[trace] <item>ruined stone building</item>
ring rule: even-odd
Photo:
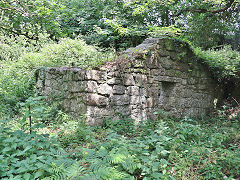
[[[121,113],[130,117],[138,121],[146,120],[148,118],[154,119],[154,113],[160,109],[164,110],[176,116],[187,116],[206,115],[213,107],[214,103],[216,82],[213,79],[207,67],[197,59],[187,44],[175,40],[165,39],[149,38],[137,47],[128,49],[119,59],[114,62],[109,62],[98,69],[88,70],[78,68],[62,67],[59,68],[51,67],[43,69],[38,72],[38,87],[48,98],[57,100],[61,103],[64,110],[72,114],[73,116],[78,117],[85,114],[87,123],[91,125],[101,123],[104,118],[111,117],[118,118],[117,113]]]

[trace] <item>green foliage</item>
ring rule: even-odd
[[[81,167],[80,170],[78,174],[77,168],[79,170],[77,162],[68,158],[55,140],[49,139],[48,135],[40,135],[35,132],[28,134],[20,130],[14,131],[4,125],[4,122],[1,122],[0,131],[0,179],[42,179],[46,177],[61,177],[73,177],[73,172],[75,169],[75,178],[84,170]]]
[[[204,51],[199,48],[195,48],[194,51],[196,55],[205,61],[212,70],[212,71],[219,80],[220,81],[222,81],[233,78],[237,78],[239,77],[240,63],[240,53],[236,51],[233,51],[230,46],[224,46],[223,48],[217,49],[216,50],[212,49],[205,51]]]
[[[47,44],[42,47],[39,52],[33,53],[27,53],[22,56],[19,60],[17,66],[23,68],[27,67],[29,69],[35,69],[42,66],[46,67],[69,66],[79,67],[84,68],[88,68],[95,67],[100,65],[104,62],[111,60],[111,55],[107,52],[103,53],[101,50],[96,47],[87,45],[85,42],[79,39],[71,40],[73,39],[63,39],[56,43]]]
[[[83,122],[69,121],[65,123],[67,124],[63,124],[63,126],[62,130],[58,132],[58,139],[61,144],[63,147],[67,147],[71,146],[72,147],[76,147],[80,144],[83,143],[87,143],[91,142],[91,138],[93,137],[93,133],[90,129],[90,128],[86,126]]]
[[[18,109],[17,105],[19,102],[23,102],[31,96],[33,97],[35,93],[35,70],[41,67],[46,67],[73,66],[85,68],[90,68],[98,66],[107,61],[111,61],[113,58],[112,52],[108,51],[104,52],[96,47],[87,45],[85,42],[79,39],[71,40],[73,39],[61,39],[58,44],[51,41],[47,44],[48,37],[43,36],[39,44],[33,44],[33,42],[27,42],[26,38],[20,37],[15,39],[4,37],[2,41],[0,41],[0,66],[1,70],[0,73],[0,103],[1,101],[0,111],[2,114],[6,114],[5,112],[13,113],[17,113],[19,109]]]
[[[134,179],[137,177],[146,177],[144,178],[149,179],[164,177],[166,173],[168,163],[166,159],[169,153],[168,148],[168,142],[170,139],[164,133],[165,127],[159,127],[154,131],[147,137],[138,138],[134,139],[128,139],[123,136],[112,133],[106,137],[102,143],[97,143],[95,149],[82,149],[83,159],[85,162],[90,164],[90,173],[86,176],[94,176],[99,179],[105,179],[108,177],[111,179]]]
[[[110,129],[114,131],[119,134],[121,134],[127,136],[132,136],[135,132],[136,129],[135,122],[133,119],[129,118],[126,116],[120,113],[119,112],[119,116],[120,116],[118,120],[114,120],[114,122],[112,118],[110,118],[105,120],[102,125],[102,128],[106,129]]]
[[[112,47],[119,49],[137,45],[145,38],[149,35],[149,27],[160,28],[161,34],[170,34],[162,31],[168,30],[163,28],[174,27],[182,30],[183,34],[197,46],[208,48],[220,44],[224,44],[227,39],[233,39],[234,35],[239,32],[238,28],[239,22],[239,1],[228,0],[219,1],[205,0],[207,1],[173,0],[166,0],[162,1],[150,0],[145,1],[133,0],[51,0],[53,1],[41,0],[36,1],[30,0],[22,0],[21,2],[9,1],[0,1],[1,18],[0,28],[5,34],[22,35],[30,39],[38,40],[41,33],[47,33],[51,39],[57,40],[62,37],[69,37],[73,38],[80,36],[88,43],[97,44],[103,47]]]
[[[35,1],[31,0],[25,0],[14,2],[16,1],[6,1],[2,0],[0,2],[1,16],[0,29],[9,34],[18,35],[23,35],[30,39],[39,40],[39,34],[46,32],[53,38],[57,38],[61,35],[61,31],[57,19],[60,14],[61,9],[65,7],[57,0],[50,1],[44,0],[39,0]]]
[[[79,159],[88,166],[88,171],[83,175],[82,179],[181,179],[220,179],[224,177],[235,179],[239,176],[239,149],[238,145],[239,141],[239,123],[231,123],[222,117],[221,119],[215,118],[208,120],[213,124],[208,124],[207,120],[197,121],[189,118],[185,118],[181,120],[170,119],[166,113],[160,111],[157,112],[158,120],[154,121],[147,121],[136,125],[132,124],[131,119],[124,118],[117,121],[113,121],[107,120],[104,126],[105,130],[101,130],[100,127],[92,128],[96,131],[92,133],[81,130],[82,134],[88,134],[91,138],[83,142],[80,137],[78,142],[74,138],[72,142],[79,144],[76,146],[69,145],[69,152],[72,152],[72,156]],[[127,128],[135,130],[129,132]],[[75,132],[76,137],[79,132]]]

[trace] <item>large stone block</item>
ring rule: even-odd
[[[87,81],[87,85],[86,92],[92,93],[96,93],[98,90],[98,85],[96,81]]]
[[[86,80],[86,70],[80,69],[76,69],[73,73],[72,77],[74,81],[81,81]]]
[[[124,77],[123,81],[124,83],[124,85],[130,86],[135,85],[135,81],[132,74],[126,74],[122,77]]]
[[[140,95],[140,88],[137,86],[131,86],[127,87],[127,94],[132,96],[136,96]]]
[[[69,83],[70,92],[85,92],[88,87],[88,82],[86,81],[72,81],[70,85]]]
[[[106,83],[110,85],[116,85],[121,83],[121,80],[115,77],[112,78],[107,80]]]
[[[121,85],[114,85],[113,88],[113,94],[117,94],[121,95],[125,93],[126,89],[126,87]]]
[[[96,94],[89,94],[87,100],[87,104],[91,106],[107,106],[109,103],[109,99],[106,97]]]
[[[114,95],[110,97],[110,105],[114,105],[121,106],[130,104],[130,96],[126,95]]]
[[[100,84],[98,88],[98,93],[104,95],[112,95],[113,93],[113,88],[106,83],[104,84]]]
[[[92,70],[88,70],[86,73],[86,78],[89,80],[102,81],[106,81],[107,79],[107,72],[105,71]]]

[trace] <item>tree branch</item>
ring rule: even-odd
[[[223,8],[216,10],[199,9],[190,9],[188,8],[180,11],[178,14],[174,15],[175,17],[179,16],[183,13],[185,12],[198,13],[211,13],[210,16],[212,16],[212,15],[226,11],[227,9],[231,7],[235,0],[229,0],[229,1],[224,8]]]

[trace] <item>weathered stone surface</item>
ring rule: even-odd
[[[127,95],[114,95],[110,97],[110,105],[115,105],[119,106],[126,105],[130,104],[130,97]]]
[[[86,72],[86,78],[89,80],[94,80],[98,81],[102,80],[103,81],[107,80],[107,72],[104,71],[90,70]]]
[[[108,83],[106,84],[113,85],[121,84],[121,80],[115,77],[113,78],[112,78],[106,81]]]
[[[131,86],[131,85],[135,85],[135,82],[132,74],[125,74],[124,76],[123,83],[124,81],[124,85]]]
[[[136,85],[138,86],[142,86],[147,83],[147,76],[142,74],[137,74],[135,78]]]
[[[96,94],[89,94],[88,97],[87,101],[88,105],[93,106],[107,106],[109,103],[109,99],[103,96]]]
[[[113,108],[115,113],[121,113],[123,115],[130,115],[131,114],[131,110],[130,110],[129,106],[125,106],[127,105],[123,106],[116,106]]]
[[[81,116],[85,113],[87,118],[86,122],[90,125],[98,124],[102,122],[104,118],[108,118],[118,112],[129,116],[137,121],[145,120],[148,118],[158,118],[153,113],[161,109],[169,112],[176,116],[195,115],[207,113],[212,108],[216,90],[216,84],[207,68],[203,65],[193,60],[194,58],[189,47],[173,40],[150,38],[140,45],[126,51],[126,58],[123,54],[123,58],[115,62],[110,63],[105,66],[98,68],[101,70],[88,70],[77,68],[69,68],[65,67],[57,68],[49,68],[37,70],[38,75],[37,88],[45,94],[49,101],[59,99],[65,111],[77,117]],[[116,115],[115,119],[121,117]]]
[[[72,81],[71,86],[70,84],[70,88],[69,86],[71,92],[83,92],[87,91],[88,83],[87,81]]]
[[[150,98],[147,98],[147,107],[150,108],[154,107],[154,100],[151,96]]]
[[[133,96],[133,95],[137,96],[140,95],[140,88],[137,86],[130,86],[128,87],[127,88],[128,94]]]
[[[119,85],[114,85],[113,88],[113,94],[119,94],[120,95],[125,94],[126,88],[125,86]]]
[[[86,70],[78,69],[77,68],[74,72],[72,77],[74,81],[81,81],[86,80]]]
[[[95,93],[96,93],[98,89],[98,85],[96,81],[88,81],[87,83],[86,92]]]
[[[98,88],[98,93],[102,95],[109,95],[113,94],[113,88],[107,84],[106,83],[104,84],[100,84]]]

